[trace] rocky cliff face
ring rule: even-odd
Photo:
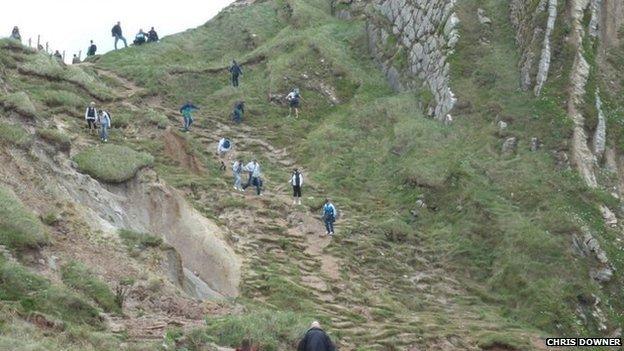
[[[449,64],[447,60],[459,38],[457,27],[459,21],[454,11],[455,0],[383,0],[372,3],[369,8],[367,29],[370,49],[377,62],[384,72],[393,88],[398,91],[423,91],[425,104],[424,108],[428,115],[440,120],[450,120],[448,115],[456,101],[449,82]]]

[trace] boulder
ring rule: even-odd
[[[508,137],[504,142],[502,146],[502,153],[506,155],[514,154],[516,150],[518,145],[518,139],[515,137]]]
[[[540,140],[536,137],[532,137],[534,138],[531,138],[530,151],[534,152],[538,150],[540,148],[541,144]]]
[[[492,22],[490,18],[487,17],[484,9],[478,7],[477,14],[479,22],[483,25],[491,25]]]

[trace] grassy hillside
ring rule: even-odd
[[[624,260],[616,229],[606,228],[598,206],[599,202],[615,209],[619,202],[606,191],[586,188],[576,172],[558,162],[555,151],[566,150],[572,127],[565,113],[559,77],[548,83],[540,99],[519,90],[518,59],[505,3],[493,0],[468,0],[458,2],[461,39],[451,60],[453,88],[460,100],[450,127],[425,117],[420,112],[425,92],[394,93],[369,56],[363,19],[341,20],[331,17],[329,2],[322,0],[276,0],[229,8],[202,27],[163,39],[161,43],[115,51],[97,59],[94,63],[66,69],[40,55],[31,54],[6,42],[0,60],[10,93],[1,99],[0,142],[29,150],[34,138],[66,151],[71,148],[80,170],[106,182],[122,182],[132,178],[139,168],[152,165],[160,178],[184,191],[199,211],[226,227],[231,216],[253,217],[250,225],[229,228],[245,242],[257,226],[259,242],[238,251],[247,261],[238,300],[244,312],[206,316],[206,326],[187,334],[172,328],[165,336],[165,343],[198,351],[211,342],[234,347],[242,337],[251,336],[267,350],[291,349],[310,319],[319,318],[346,349],[401,349],[407,347],[470,349],[505,345],[513,349],[533,349],[535,335],[590,336],[613,330],[624,323],[623,280],[617,274],[603,287],[588,276],[596,261],[573,246],[590,232],[605,250],[616,272],[624,270]],[[0,296],[16,317],[32,310],[56,316],[71,326],[58,339],[41,336],[38,331],[28,332],[43,342],[58,345],[87,343],[91,349],[108,349],[124,338],[102,333],[93,311],[119,312],[105,283],[90,279],[90,269],[71,262],[62,268],[62,280],[53,283],[37,277],[18,294]],[[331,244],[316,254],[339,258],[338,278],[318,289],[305,284],[311,272],[324,269],[308,252],[311,239],[301,240],[288,235],[294,217],[318,212],[323,197],[330,196],[345,215]],[[217,160],[211,156],[216,136],[230,136],[246,158],[258,157],[263,165],[269,194],[261,200],[246,200],[230,193],[229,179],[219,172]],[[114,127],[109,146],[90,147],[79,127],[81,108],[92,99],[112,111]],[[291,165],[289,157],[309,178],[304,210],[287,208],[282,201]],[[68,315],[36,300],[43,291],[70,288],[82,314]],[[25,214],[21,223],[0,224],[25,231],[24,244],[7,237],[9,249],[46,243],[38,218]],[[303,109],[300,119],[287,118],[287,107],[267,101],[270,94],[284,94],[297,85],[303,91]],[[177,107],[189,99],[200,107],[195,129],[189,134],[177,133]],[[226,67],[233,58],[244,64],[241,88],[231,88]],[[230,126],[229,115],[234,102],[245,99],[247,109],[243,126]],[[25,211],[13,198],[0,192],[0,211]],[[510,154],[501,153],[502,142],[511,136],[519,140],[518,150]],[[494,21],[491,27],[479,25],[476,8],[483,7]],[[107,163],[121,151],[126,156],[120,166]],[[543,143],[535,153],[528,148],[534,136]],[[15,331],[0,345],[20,342]],[[177,140],[177,150],[168,149],[166,138]],[[505,120],[510,126],[501,132],[497,121]],[[32,302],[21,302],[24,294],[35,294]],[[22,328],[11,320],[3,329]],[[19,267],[19,274],[35,274]],[[600,314],[593,306],[599,300]]]

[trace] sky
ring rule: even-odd
[[[113,39],[111,35],[111,27],[120,20],[124,36],[130,43],[140,28],[147,32],[153,25],[160,37],[184,31],[204,24],[233,0],[175,0],[171,1],[121,0],[16,0],[3,2],[0,12],[0,38],[9,36],[14,26],[19,26],[23,44],[28,45],[28,39],[32,38],[33,46],[36,46],[37,36],[41,35],[42,46],[48,41],[50,50],[66,51],[66,61],[70,62],[73,55],[82,50],[83,59],[89,44],[89,40],[93,39],[98,48],[98,54],[113,50]]]

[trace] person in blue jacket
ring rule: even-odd
[[[230,66],[229,71],[231,74],[231,80],[232,84],[235,88],[239,86],[239,78],[243,73],[242,68],[234,59],[232,62],[232,66]]]
[[[183,116],[184,121],[183,124],[183,131],[185,132],[189,132],[192,124],[194,120],[193,121],[192,112],[195,110],[199,110],[199,108],[194,105],[193,104],[193,103],[189,101],[180,108],[180,112]]]

